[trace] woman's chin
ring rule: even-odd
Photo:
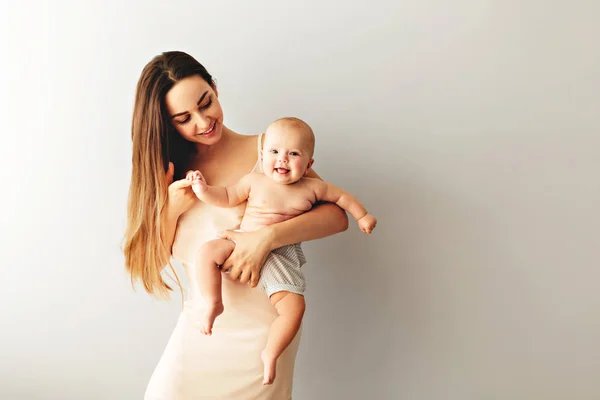
[[[201,144],[208,145],[212,145],[216,143],[221,139],[223,130],[223,126],[221,123],[217,123],[211,133],[205,134],[195,136],[195,142]]]

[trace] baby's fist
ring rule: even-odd
[[[207,188],[207,184],[205,179],[200,172],[196,170],[197,171],[190,171],[186,174],[186,178],[192,182],[192,188],[195,194],[199,197]]]
[[[374,216],[370,214],[367,214],[359,220],[358,221],[359,228],[365,233],[370,234],[376,226],[377,222],[377,220]]]

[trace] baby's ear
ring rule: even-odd
[[[306,169],[305,174],[309,171],[310,171],[311,168],[314,163],[314,158],[311,158],[311,159],[308,164]]]

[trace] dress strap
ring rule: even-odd
[[[257,150],[258,158],[260,161],[260,155],[262,147],[262,141],[263,133],[261,133],[258,135],[257,144]]]
[[[264,134],[260,133],[258,136],[257,141],[257,161],[254,166],[252,170],[252,172],[262,172],[261,152],[262,146],[262,138]]]

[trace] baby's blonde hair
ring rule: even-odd
[[[301,132],[305,137],[307,141],[308,148],[307,149],[310,153],[311,158],[314,153],[315,143],[315,137],[314,133],[312,129],[307,123],[300,119],[295,117],[284,117],[276,120],[270,124],[270,128],[272,126],[281,125],[282,128],[286,130],[289,129],[293,129],[297,132]],[[267,135],[269,130],[267,129]]]

